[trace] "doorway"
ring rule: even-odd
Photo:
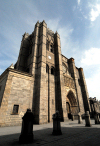
[[[79,110],[78,106],[74,93],[70,90],[67,95],[66,102],[66,107],[68,115],[69,120],[71,117],[71,115],[78,115]]]
[[[71,119],[71,111],[69,102],[66,102],[66,107],[68,115],[68,118]]]

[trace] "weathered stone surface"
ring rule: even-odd
[[[0,110],[0,126],[17,125],[21,123],[21,119],[27,108],[30,108],[34,114],[34,122],[40,124],[47,123],[52,121],[52,116],[58,109],[61,116],[62,121],[66,121],[70,117],[68,117],[71,113],[75,116],[77,116],[79,111],[82,114],[84,114],[84,109],[89,109],[88,94],[86,86],[85,78],[83,72],[75,66],[75,63],[73,58],[68,59],[63,55],[61,53],[60,35],[56,31],[56,33],[47,28],[47,25],[44,20],[42,23],[37,22],[34,30],[31,35],[26,33],[24,34],[21,42],[21,46],[19,54],[18,60],[14,66],[14,68],[10,68],[6,69],[4,73],[0,77],[0,101],[1,105]],[[16,114],[13,113],[14,107],[16,107]],[[48,71],[47,69],[48,66]]]

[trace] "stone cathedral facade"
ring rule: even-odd
[[[0,126],[19,125],[22,121],[22,117],[28,108],[30,108],[34,114],[34,123],[40,124],[47,123],[52,121],[52,116],[57,109],[61,116],[62,121],[65,121],[69,119],[71,114],[77,116],[79,111],[82,115],[86,111],[90,111],[90,107],[88,99],[89,97],[87,88],[84,75],[82,68],[76,68],[74,58],[67,59],[63,54],[62,56],[61,51],[60,36],[57,32],[55,33],[46,27],[47,25],[44,20],[43,22],[37,22],[33,31],[32,34],[25,33],[22,38],[21,45],[17,62],[14,66],[12,65],[3,72],[0,77]]]

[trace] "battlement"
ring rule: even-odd
[[[47,33],[51,34],[49,35],[54,35],[54,32],[48,28],[47,29]]]

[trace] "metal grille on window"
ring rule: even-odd
[[[14,105],[13,110],[13,114],[18,114],[19,105]]]

